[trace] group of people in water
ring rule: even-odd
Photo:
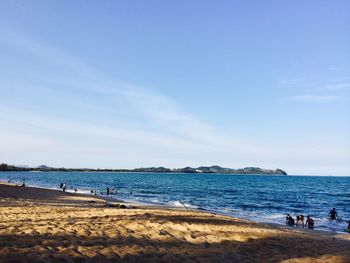
[[[291,226],[299,226],[306,227],[310,229],[314,229],[315,222],[314,221],[310,216],[307,216],[307,219],[305,223],[304,222],[304,216],[302,215],[297,215],[295,220],[294,221],[293,217],[288,214],[286,216],[286,225]],[[338,215],[336,209],[334,208],[329,212],[328,216],[330,220],[334,220],[338,219]],[[350,220],[348,223],[347,231],[350,233]]]
[[[292,216],[289,215],[291,214],[287,214],[286,217],[286,225],[291,226],[299,226],[306,227],[310,229],[313,229],[314,227],[314,220],[309,216],[307,216],[307,219],[305,223],[304,222],[304,217],[303,215],[299,215],[295,218],[297,219],[295,221]]]
[[[101,196],[102,195],[106,194],[107,196],[115,194],[117,194],[117,189],[116,191],[113,187],[112,189],[108,187],[106,189],[106,193],[100,192]],[[63,192],[65,192],[67,188],[67,183],[65,182],[61,182],[59,188],[60,186],[60,190],[61,188]],[[90,193],[94,195],[97,195],[97,191],[95,190],[91,190]],[[75,189],[74,190],[75,194],[76,193],[78,192],[77,188],[73,188],[73,186],[71,186],[71,190]]]
[[[60,184],[60,190],[61,188],[63,192],[65,192],[67,188],[67,183],[65,182],[63,183],[62,181]],[[73,188],[73,186],[71,186],[71,190],[75,189],[74,190],[74,191],[76,194],[78,190],[76,189],[78,188]]]
[[[115,188],[110,189],[108,186],[106,189],[106,194],[107,196],[115,194],[117,194],[117,190],[113,189]],[[97,195],[97,194],[96,190],[91,190],[90,193],[96,195]],[[102,192],[99,193],[102,195],[104,195],[104,193]]]

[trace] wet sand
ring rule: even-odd
[[[0,184],[0,262],[350,262],[350,240],[346,240],[349,235],[333,235],[316,231],[300,231],[296,229],[261,224],[203,212],[154,207],[138,207],[130,209],[124,209],[106,206],[105,200],[80,194],[64,193],[60,191]]]

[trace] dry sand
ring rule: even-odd
[[[0,184],[0,262],[350,262],[350,241],[343,238],[344,236],[334,236],[313,231],[299,231],[285,227],[275,227],[202,212],[152,208],[119,209],[105,206],[104,200],[91,197],[57,191]]]

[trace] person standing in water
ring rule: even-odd
[[[314,220],[309,216],[307,216],[307,219],[305,225],[310,229],[314,229]]]
[[[66,182],[64,183],[62,189],[64,193],[66,189]]]
[[[296,217],[296,224],[297,226],[302,225],[300,226],[304,227],[304,216],[302,215],[300,215]]]
[[[336,209],[334,208],[329,212],[329,216],[331,220],[333,220],[337,219],[338,216],[337,215]]]
[[[294,226],[295,224],[295,222],[293,218],[288,214],[287,213],[286,220],[286,224],[290,226]]]

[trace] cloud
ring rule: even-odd
[[[319,152],[325,153],[324,156],[306,149],[307,144],[299,143],[289,145],[275,138],[269,139],[260,137],[250,138],[244,135],[224,131],[200,119],[187,111],[171,98],[153,89],[117,80],[112,76],[53,46],[18,32],[0,28],[0,45],[4,45],[20,59],[8,71],[15,71],[14,77],[10,76],[10,82],[6,73],[0,72],[0,88],[4,97],[9,92],[9,100],[3,99],[0,105],[0,160],[15,163],[24,162],[31,165],[46,164],[55,166],[125,168],[140,166],[162,165],[172,167],[190,165],[194,166],[216,164],[229,167],[260,166],[269,168],[280,167],[289,171],[302,172],[303,160],[316,160],[311,166],[316,174],[323,172],[316,162],[328,163],[331,168],[334,160],[348,152],[341,143],[321,145]],[[313,95],[303,95],[295,100],[321,100]],[[333,173],[343,173],[350,170],[348,165],[341,165]],[[303,82],[296,78],[294,82]]]
[[[320,86],[314,89],[316,91],[346,91],[350,90],[350,82],[343,82],[341,83],[334,83],[323,85]]]
[[[23,52],[25,51],[45,61],[45,65],[49,67],[54,67],[56,70],[54,76],[50,71],[46,74],[33,72],[31,76],[36,80],[46,83],[41,89],[51,90],[57,94],[57,86],[66,87],[66,93],[71,93],[75,90],[82,93],[98,94],[101,98],[112,101],[117,108],[122,110],[122,105],[129,108],[130,107],[149,121],[170,132],[207,143],[218,137],[214,134],[214,128],[192,115],[180,110],[177,104],[171,99],[151,89],[116,80],[90,65],[89,65],[59,49],[26,35],[8,29],[0,28],[1,38],[2,42],[6,43],[12,47],[17,47]],[[67,97],[64,93],[63,96]]]
[[[342,66],[332,66],[328,68],[330,69],[328,70],[332,71],[345,72],[349,72],[350,70],[349,68]]]
[[[340,99],[342,97],[331,95],[319,95],[303,94],[305,95],[301,95],[293,96],[289,97],[290,100],[303,102],[322,103],[326,103],[335,101]]]
[[[350,90],[350,83],[348,77],[339,78],[339,76],[328,81],[314,80],[302,78],[297,78],[287,81],[287,80],[280,82],[280,85],[287,88],[295,94],[286,97],[290,100],[302,102],[319,103],[326,103],[338,101],[342,100],[346,100],[348,95],[346,92]],[[302,93],[300,94],[296,94],[294,93]]]
[[[285,85],[295,85],[300,83],[305,79],[303,78],[293,78],[295,79],[285,80],[280,81],[280,84]]]
[[[126,156],[132,152],[139,157],[132,162],[142,164],[141,158],[146,159],[153,155],[146,151],[150,151],[159,159],[163,156],[176,155],[177,159],[186,159],[188,163],[196,160],[203,160],[202,164],[212,159],[220,162],[219,154],[230,153],[237,163],[249,158],[250,154],[261,150],[253,143],[240,137],[224,134],[211,125],[200,120],[195,116],[180,109],[176,102],[154,90],[124,82],[118,81],[95,68],[56,48],[19,33],[7,30],[4,34],[0,34],[0,40],[16,52],[29,54],[33,57],[34,61],[39,60],[38,69],[25,67],[21,60],[15,69],[17,74],[24,75],[17,79],[11,79],[12,89],[18,89],[19,96],[16,101],[8,101],[0,105],[0,109],[3,114],[0,119],[4,127],[11,127],[0,132],[4,137],[15,132],[33,141],[46,138],[54,143],[55,147],[50,147],[53,152],[65,149],[68,153],[76,149],[85,149],[90,152],[84,144],[97,151],[105,150],[105,155],[113,154]],[[178,163],[174,156],[166,163]],[[98,120],[88,117],[99,112]],[[8,85],[1,85],[0,89],[9,89]],[[139,125],[140,121],[147,125]],[[94,141],[102,145],[94,145]],[[22,139],[21,144],[26,145]],[[36,101],[30,101],[31,97]],[[24,99],[18,102],[20,98]]]

